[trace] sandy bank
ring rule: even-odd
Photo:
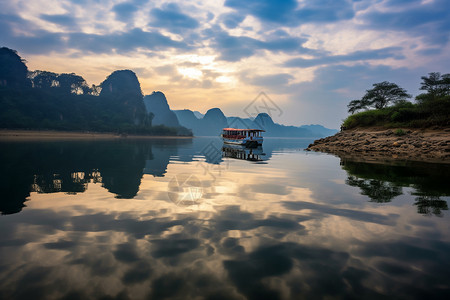
[[[347,157],[358,158],[368,160],[405,160],[450,163],[450,128],[435,130],[402,129],[403,135],[397,133],[397,129],[391,129],[387,130],[383,129],[370,128],[368,129],[361,129],[347,130],[328,137],[317,140],[308,146],[307,151],[317,151],[335,154],[341,157]]]
[[[26,130],[0,130],[0,140],[45,140],[67,140],[100,139],[120,139],[124,138],[131,139],[162,139],[185,138],[191,138],[193,137],[166,136],[152,136],[130,135],[119,135],[111,133],[83,132],[52,131]]]

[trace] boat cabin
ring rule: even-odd
[[[224,128],[223,130],[222,137],[228,139],[243,139],[248,138],[261,137],[261,133],[266,131],[265,130],[257,129],[246,129],[228,128]]]

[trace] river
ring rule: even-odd
[[[377,163],[351,160],[325,154],[304,151],[311,139],[265,139],[263,147],[252,150],[226,146],[217,138],[131,140],[126,138],[115,140],[0,142],[0,231],[0,299],[326,299],[449,299],[450,295],[450,166],[446,164],[403,162]]]

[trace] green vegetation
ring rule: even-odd
[[[152,126],[153,114],[147,112],[145,107],[139,82],[134,72],[127,70],[115,71],[103,82],[98,86],[89,87],[83,78],[73,73],[67,74],[58,74],[46,71],[37,71],[29,72],[25,64],[16,51],[2,47],[0,51],[0,128],[17,129],[25,129],[108,132],[120,134],[163,135],[192,135],[191,131],[183,127]]]
[[[412,97],[407,94],[405,90],[393,83],[385,82],[374,84],[374,88],[366,91],[366,93],[361,100],[352,100],[348,106],[348,110],[351,114],[343,123],[342,127],[346,129],[350,129],[358,127],[366,127],[377,126],[389,128],[401,127],[414,128],[423,128],[436,126],[441,127],[446,127],[450,126],[450,74],[442,74],[436,72],[421,77],[422,81],[420,89],[426,92],[417,96],[415,105],[406,99]],[[356,112],[364,109],[365,111],[357,113]]]
[[[406,132],[401,129],[397,129],[394,134],[398,136],[402,136],[406,134]]]

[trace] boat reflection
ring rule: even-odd
[[[238,159],[243,160],[253,161],[257,162],[266,160],[265,156],[267,155],[263,152],[263,150],[262,145],[255,148],[249,148],[241,145],[223,144],[222,149],[222,157]]]

